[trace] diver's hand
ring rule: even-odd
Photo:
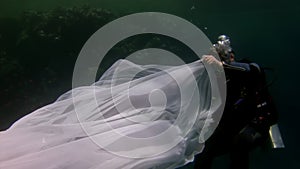
[[[216,59],[214,56],[210,55],[203,55],[202,58],[203,58],[203,62],[207,63],[211,65],[215,65],[221,67],[222,67],[222,62]]]

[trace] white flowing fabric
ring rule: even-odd
[[[194,155],[200,153],[204,146],[204,140],[199,137],[210,131],[211,123],[215,123],[212,117],[215,112],[210,110],[216,110],[221,105],[211,105],[211,86],[207,71],[200,60],[183,66],[137,65],[126,60],[118,60],[110,69],[105,72],[99,81],[92,85],[76,88],[64,94],[53,103],[37,110],[19,120],[7,130],[0,133],[0,169],[58,169],[62,168],[77,169],[93,169],[146,168],[175,168],[183,165],[193,160]],[[191,87],[195,77],[198,88],[198,93],[194,92],[188,98],[182,95],[181,91]],[[186,66],[192,71],[193,76],[186,76]],[[198,103],[194,103],[194,97],[198,94],[200,99]],[[190,109],[191,104],[197,105],[196,109]]]

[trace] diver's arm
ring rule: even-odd
[[[229,69],[241,71],[248,71],[246,68],[239,66],[228,64],[226,62],[222,62],[222,64],[224,68],[225,69]]]
[[[222,65],[223,65],[221,61],[217,60],[213,55],[203,55],[203,57],[202,57],[204,62],[208,63],[209,64],[214,64],[220,67],[222,67]]]

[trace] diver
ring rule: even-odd
[[[221,35],[213,46],[211,55],[204,56],[204,61],[210,64],[214,63],[223,67],[225,72],[226,77],[227,93],[225,107],[223,115],[219,125],[212,136],[206,142],[204,151],[195,158],[194,169],[210,169],[214,158],[225,153],[230,153],[230,169],[245,169],[249,168],[249,152],[254,148],[265,144],[268,139],[270,126],[271,126],[277,123],[278,116],[273,102],[268,91],[266,84],[265,72],[258,64],[247,61],[249,60],[236,61],[234,52],[231,46],[229,37],[225,35]],[[213,56],[214,52],[218,54],[221,60],[220,62]]]

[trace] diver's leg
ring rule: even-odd
[[[194,168],[195,169],[211,169],[213,160],[213,156],[209,154],[202,153],[200,154],[195,157]]]
[[[213,160],[217,157],[226,153],[230,151],[228,149],[229,141],[227,140],[230,140],[226,132],[221,132],[224,131],[219,129],[215,131],[215,132],[205,143],[205,147],[203,151],[195,157],[194,168],[195,169],[210,169],[212,168]]]
[[[248,169],[249,167],[249,152],[254,148],[258,146],[262,141],[262,134],[256,130],[252,127],[248,126],[246,126],[238,135],[234,137],[231,151],[230,155],[231,159],[230,165],[230,169]]]

